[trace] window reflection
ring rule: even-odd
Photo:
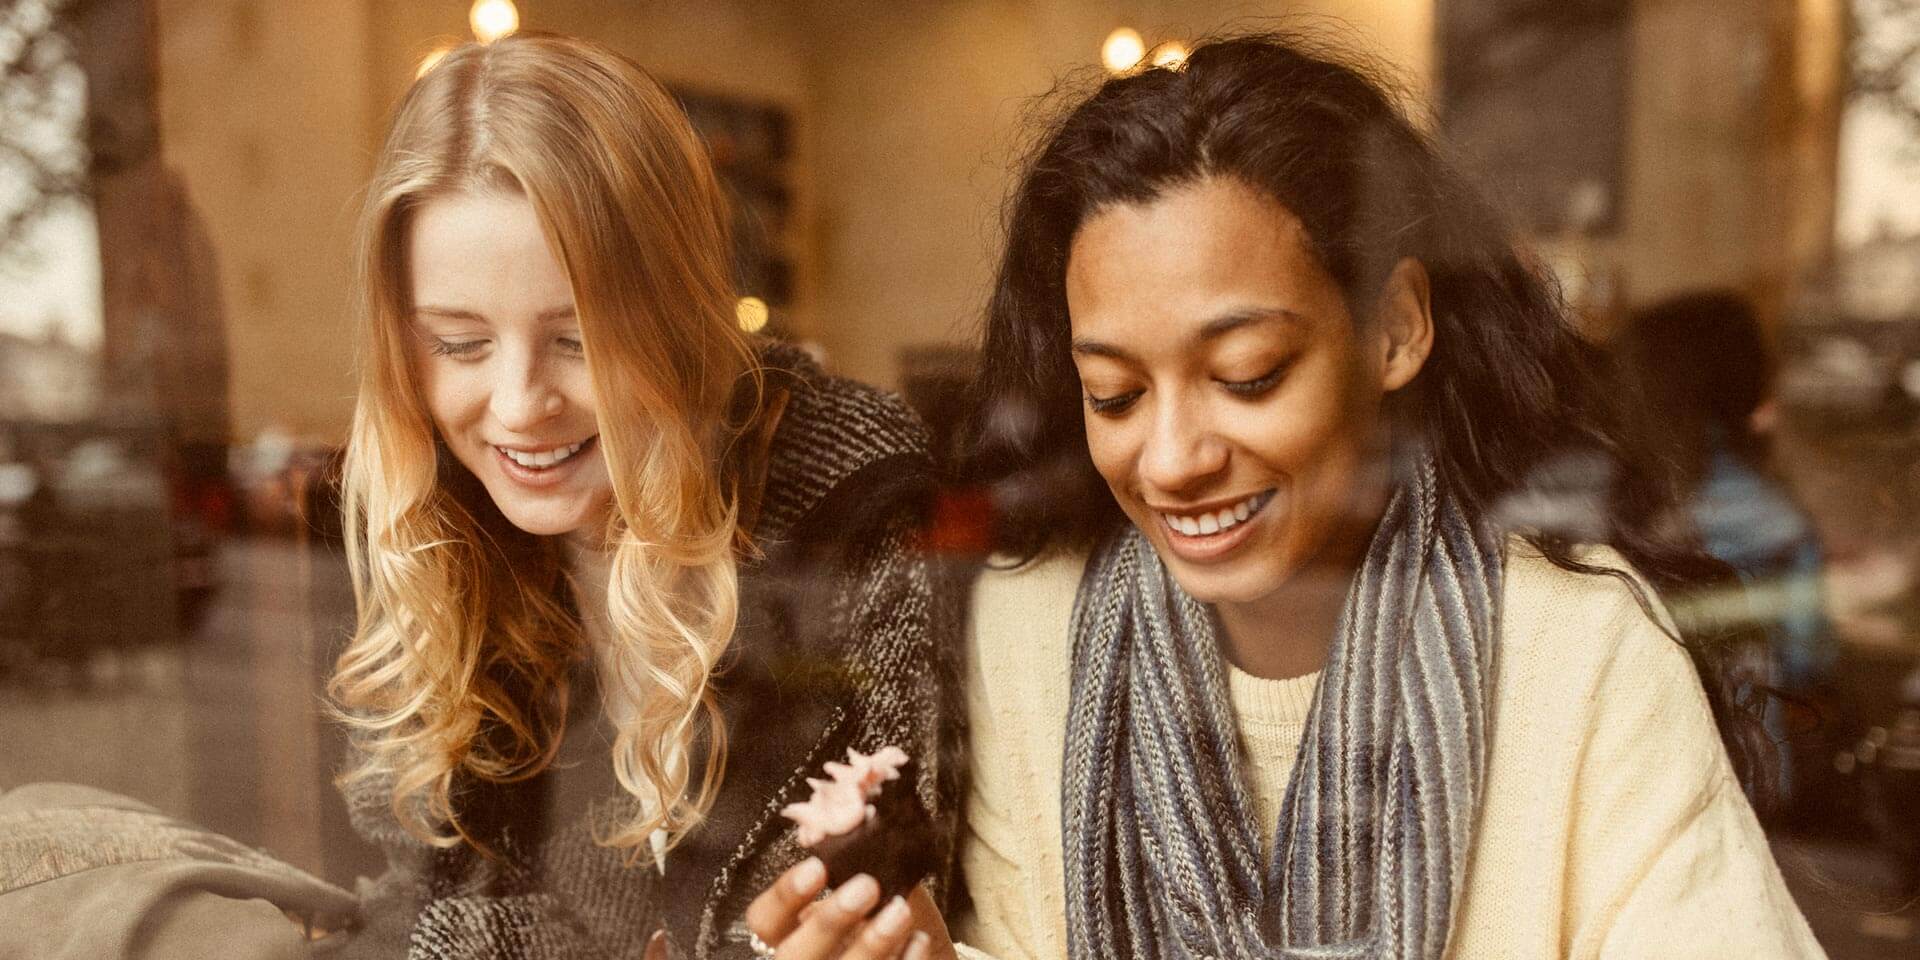
[[[0,531],[0,789],[57,778],[124,792],[346,884],[380,864],[355,837],[331,781],[343,747],[319,691],[353,617],[327,484],[352,411],[348,218],[385,116],[430,53],[471,35],[470,4],[342,3],[324,25],[301,5],[181,0],[15,0],[0,18]],[[1336,0],[1325,7],[1400,66],[1430,128],[1474,160],[1599,347],[1626,356],[1649,308],[1707,290],[1743,302],[1769,366],[1763,398],[1674,457],[1698,456],[1699,512],[1673,519],[1748,574],[1744,593],[1702,598],[1702,615],[1805,631],[1805,648],[1770,647],[1762,672],[1793,696],[1766,719],[1792,772],[1791,805],[1767,824],[1790,883],[1832,957],[1904,956],[1920,945],[1920,573],[1920,56],[1920,7],[1903,0],[1794,0],[1771,14],[1752,4],[1438,0],[1409,5]],[[671,6],[543,0],[512,5],[525,29],[591,35],[653,69],[694,118],[733,197],[741,326],[802,344],[840,373],[903,390],[925,418],[943,460],[963,460],[960,423],[1012,160],[1034,129],[1023,107],[1064,77],[1103,76],[1103,41],[1126,40],[1124,72],[1147,71],[1239,13],[1284,14],[1295,4],[1187,2],[1124,26],[1099,2],[898,5],[848,0],[784,9],[754,0]],[[1589,451],[1569,451],[1496,511],[1509,521],[1589,534],[1603,528],[1610,484]],[[936,499],[926,549],[975,560],[988,548],[996,509],[1049,492],[952,487]],[[1641,377],[1675,379],[1672,351],[1654,348]],[[1676,420],[1670,396],[1642,408],[1656,422]]]

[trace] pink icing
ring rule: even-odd
[[[869,756],[849,748],[849,763],[843,764],[829,761],[824,766],[828,779],[808,779],[813,791],[808,801],[786,806],[781,813],[797,825],[796,834],[801,845],[810,847],[829,837],[847,834],[875,816],[875,808],[869,801],[878,797],[885,782],[898,779],[902,768],[908,761],[908,755],[898,747],[886,746]]]

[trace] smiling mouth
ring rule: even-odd
[[[536,472],[552,469],[577,457],[591,448],[597,438],[597,434],[575,444],[539,452],[520,451],[496,445],[494,449],[517,466],[527,470]]]
[[[1159,515],[1170,530],[1188,537],[1205,537],[1223,534],[1244,523],[1260,512],[1275,496],[1276,490],[1270,489],[1248,497],[1232,505],[1218,510],[1195,514],[1179,514],[1161,511]]]

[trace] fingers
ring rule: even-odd
[[[817,899],[826,884],[825,868],[813,857],[781,876],[748,907],[746,924],[763,941],[776,946],[776,956],[784,960],[823,960],[832,956],[850,960],[894,960],[901,957],[925,960],[931,957],[931,937],[916,929],[916,906],[897,896],[876,914],[880,891],[872,876],[858,875],[824,898]]]
[[[843,956],[848,960],[891,960],[902,955],[903,948],[909,945],[911,937],[925,937],[913,928],[913,911],[903,898],[897,896],[854,936]]]
[[[767,944],[781,944],[803,921],[802,911],[806,910],[824,888],[827,878],[824,864],[817,858],[809,858],[787,871],[749,906],[746,915],[747,926]]]
[[[932,937],[924,931],[915,930],[903,955],[903,960],[930,960],[932,953]]]
[[[778,943],[777,956],[783,960],[817,960],[837,955],[852,960],[890,960],[898,954],[911,931],[911,911],[899,897],[869,923],[864,921],[879,899],[879,887],[872,877],[862,874],[841,885],[786,938]],[[837,952],[844,942],[845,953]]]

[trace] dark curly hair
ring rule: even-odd
[[[1087,548],[1126,520],[1089,458],[1082,416],[1082,390],[1071,354],[1065,276],[1071,242],[1086,217],[1108,205],[1148,203],[1174,187],[1211,177],[1232,177],[1277,200],[1302,221],[1314,254],[1340,287],[1355,318],[1366,318],[1391,269],[1404,258],[1418,259],[1429,275],[1434,347],[1419,375],[1387,404],[1400,450],[1431,450],[1443,480],[1471,511],[1484,517],[1573,454],[1604,465],[1618,502],[1670,496],[1661,464],[1629,463],[1621,441],[1624,418],[1604,352],[1578,335],[1555,286],[1515,242],[1504,217],[1397,107],[1383,74],[1318,38],[1263,33],[1197,44],[1184,64],[1107,79],[1043,130],[1006,209],[1006,244],[989,304],[980,370],[971,395],[964,472],[996,493],[998,549],[1025,560],[1053,547]],[[1577,572],[1620,575],[1651,606],[1630,575],[1578,562],[1573,543],[1600,540],[1616,548],[1669,602],[1687,590],[1730,588],[1733,573],[1689,544],[1670,544],[1609,512],[1598,530],[1522,530],[1554,564]],[[1770,750],[1756,720],[1754,687],[1730,668],[1732,631],[1683,627],[1680,638],[1695,659],[1735,766],[1757,800],[1770,796]]]

